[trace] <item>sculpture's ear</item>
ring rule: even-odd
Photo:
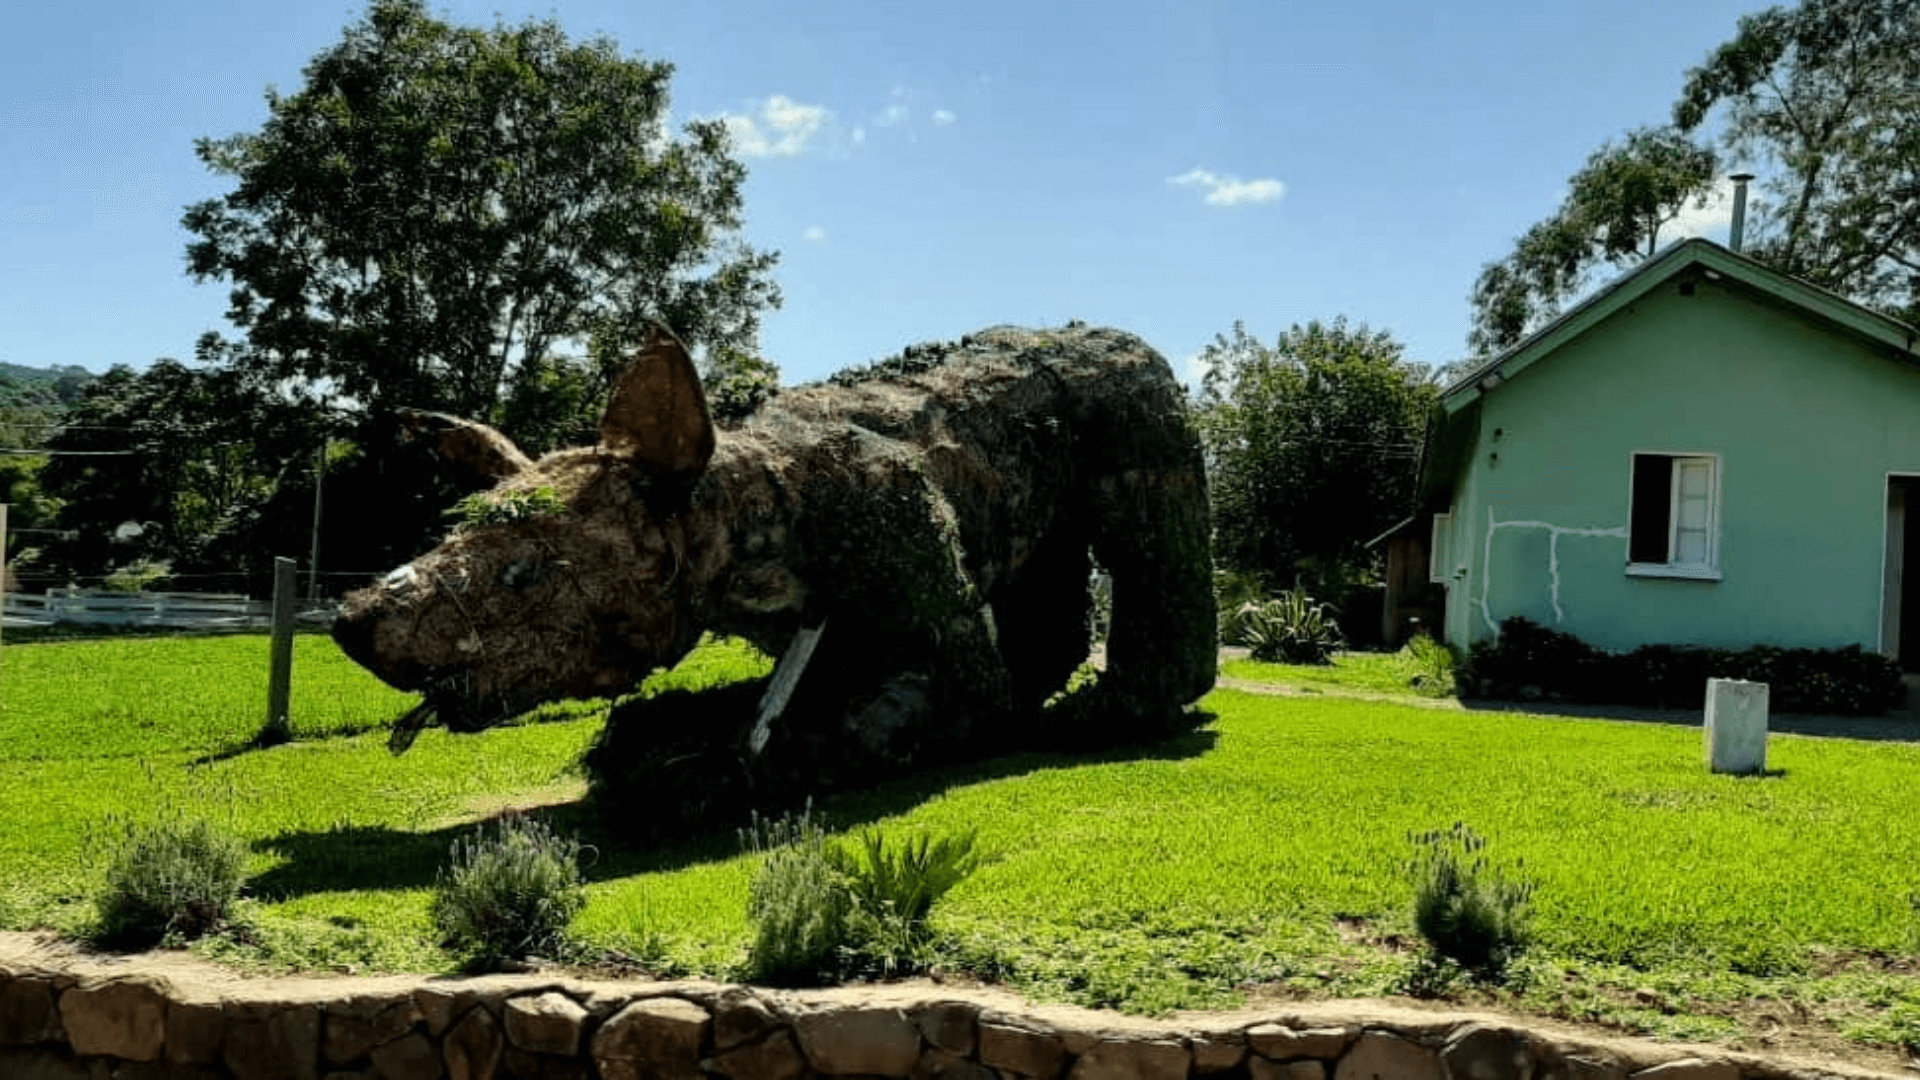
[[[531,460],[505,436],[488,426],[440,413],[406,410],[399,414],[402,441],[423,441],[443,459],[469,470],[477,479],[498,482],[516,474],[531,464]]]
[[[711,416],[697,372],[684,346],[669,331],[651,327],[641,352],[616,381],[600,426],[602,448],[634,458],[653,472],[690,480],[703,472],[715,449],[715,435]]]

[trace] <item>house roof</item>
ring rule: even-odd
[[[1914,349],[1920,330],[1816,286],[1774,270],[1706,239],[1693,238],[1673,245],[1610,283],[1505,352],[1473,368],[1442,391],[1441,402],[1448,413],[1457,412],[1608,317],[1664,283],[1689,272],[1700,272],[1710,279],[1731,281],[1765,298],[1893,350],[1896,358],[1920,363]]]

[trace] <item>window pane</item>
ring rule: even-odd
[[[1633,456],[1632,501],[1630,516],[1629,561],[1636,563],[1664,564],[1668,562],[1672,501],[1672,474],[1674,459],[1668,455],[1638,454]]]
[[[1711,516],[1712,462],[1705,459],[1692,459],[1675,462],[1674,523],[1674,543],[1673,562],[1677,564],[1707,565],[1709,558]]]

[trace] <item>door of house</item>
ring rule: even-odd
[[[1893,475],[1888,478],[1886,514],[1885,564],[1881,636],[1881,652],[1899,659],[1906,670],[1920,671],[1920,475]]]

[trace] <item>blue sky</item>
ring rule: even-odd
[[[1138,332],[1180,368],[1238,319],[1266,341],[1291,324],[1340,316],[1394,333],[1415,360],[1442,363],[1464,355],[1470,287],[1480,268],[1559,203],[1566,179],[1604,139],[1665,118],[1683,77],[1761,0],[1455,0],[1451,2],[933,2],[466,0],[433,9],[459,23],[555,16],[575,38],[607,33],[626,51],[674,61],[674,116],[729,116],[749,171],[747,239],[777,252],[785,306],[766,318],[761,345],[791,383],[995,323],[1055,324],[1076,318]],[[363,12],[360,3],[179,0],[167,4],[5,0],[9,55],[0,68],[0,362],[107,366],[189,355],[201,332],[226,329],[224,284],[195,285],[184,273],[183,206],[226,190],[193,156],[192,140],[258,128],[267,86],[297,90],[303,65]],[[1713,207],[1675,231],[1724,236],[1724,209]]]

